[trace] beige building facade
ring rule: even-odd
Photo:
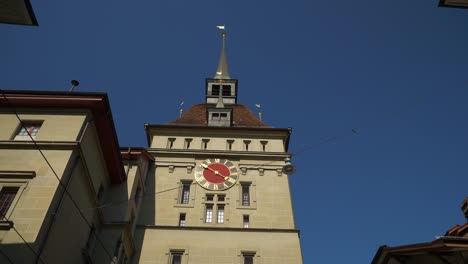
[[[144,150],[120,150],[118,144],[107,96],[100,93],[78,93],[74,94],[55,92],[17,91],[2,91],[0,104],[0,263],[115,263],[129,259],[135,252],[133,234],[136,223],[132,219],[138,212],[134,197],[137,187],[144,183],[144,178],[135,178],[136,174],[146,175],[151,157],[145,154]]]

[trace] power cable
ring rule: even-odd
[[[91,208],[87,208],[90,210],[99,209],[103,208],[120,204],[126,203],[130,201],[134,200],[138,198],[143,198],[149,196],[154,196],[158,194],[174,190],[179,189],[183,186],[179,186],[179,187],[172,188],[157,192],[153,193],[145,194],[146,195],[141,195],[137,197],[125,200],[118,201],[101,205],[101,206]]]
[[[33,253],[36,257],[36,258],[40,260],[41,263],[45,264],[45,262],[37,253],[32,247],[24,238],[20,233],[14,226],[10,220],[4,215],[3,218],[5,218],[9,223],[10,221],[10,226],[18,235],[28,247]]]
[[[14,263],[11,258],[7,257],[9,256],[5,254],[7,253],[4,253],[1,249],[0,247],[0,255],[4,256],[4,258],[8,260],[9,263],[14,264]]]
[[[14,106],[12,106],[2,88],[0,91],[6,102],[12,109],[21,126],[26,132],[36,148],[39,152],[58,181],[60,186],[61,186],[72,202],[72,203],[78,211],[80,215],[91,230],[93,228],[84,215],[82,211],[76,202],[68,191],[65,185],[62,181],[42,151],[39,146],[30,133],[19,116]],[[92,232],[96,239],[102,247],[106,254],[110,258],[111,262],[115,264],[115,261],[104,245],[102,241],[94,231]]]

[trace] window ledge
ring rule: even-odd
[[[10,230],[14,225],[14,223],[12,221],[0,220],[0,230]]]
[[[35,177],[36,175],[35,171],[10,171],[0,170],[0,179],[5,178],[25,179],[31,179]]]
[[[190,204],[177,204],[175,205],[174,206],[174,207],[185,208],[194,208],[194,205]]]
[[[258,208],[255,206],[237,206],[237,209],[244,209],[251,210],[255,210]]]

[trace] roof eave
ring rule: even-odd
[[[0,106],[11,107],[34,108],[80,108],[89,109],[93,115],[97,133],[111,183],[120,183],[126,180],[126,175],[122,166],[122,158],[120,153],[116,131],[108,98],[106,93],[90,93],[76,92],[72,93],[64,92],[36,91],[27,91],[1,90],[2,95],[0,98]]]

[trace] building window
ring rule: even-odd
[[[218,121],[223,121],[228,120],[228,113],[212,113],[211,118],[211,120]]]
[[[254,260],[255,252],[244,252],[246,253],[242,253],[243,257],[243,264],[254,264]]]
[[[218,205],[217,212],[218,213],[217,216],[217,223],[224,223],[224,205]]]
[[[242,200],[242,206],[250,206],[250,183],[241,183],[242,193],[241,192]]]
[[[231,151],[233,146],[234,140],[227,140],[227,150]]]
[[[191,182],[182,182],[182,188],[180,202],[182,204],[189,204],[190,190]]]
[[[222,94],[222,96],[231,96],[231,86],[229,85],[223,85]]]
[[[249,221],[250,223],[249,215],[243,215],[243,228],[249,228]]]
[[[26,122],[23,121],[16,135],[15,140],[30,140],[29,134],[34,139],[36,136],[42,125],[42,121],[38,121]]]
[[[192,138],[186,138],[185,140],[185,144],[184,148],[186,149],[190,149],[191,141],[192,143]]]
[[[222,85],[222,96],[231,96],[231,85]],[[220,90],[220,85],[212,85],[212,90],[211,95],[214,96],[219,96]]]
[[[176,139],[177,138],[168,138],[167,147],[168,149],[172,149],[174,147],[174,143]]]
[[[185,226],[186,222],[186,215],[185,213],[181,213],[179,219],[179,226]]]
[[[206,150],[208,145],[208,142],[211,140],[207,139],[202,139],[202,149]]]
[[[207,206],[206,204],[205,222],[206,223],[212,223],[213,213],[213,206],[212,204],[208,204]]]
[[[249,151],[249,146],[251,142],[250,140],[244,140],[244,149],[245,151]]]
[[[170,256],[170,264],[181,264],[182,262],[182,257],[184,252],[182,251],[171,251]]]
[[[265,152],[266,152],[268,141],[260,141],[260,142],[262,146],[262,151]]]
[[[212,95],[214,96],[218,96],[220,92],[220,85],[212,85]]]
[[[210,203],[206,203],[205,222],[206,223],[212,223],[216,221],[215,223],[222,224],[225,222],[225,207],[226,195],[222,194],[207,194],[206,197],[206,201]],[[215,217],[215,219],[212,218]]]
[[[3,187],[0,192],[0,219],[4,219],[6,217],[9,210],[18,192],[19,188],[20,187]]]

